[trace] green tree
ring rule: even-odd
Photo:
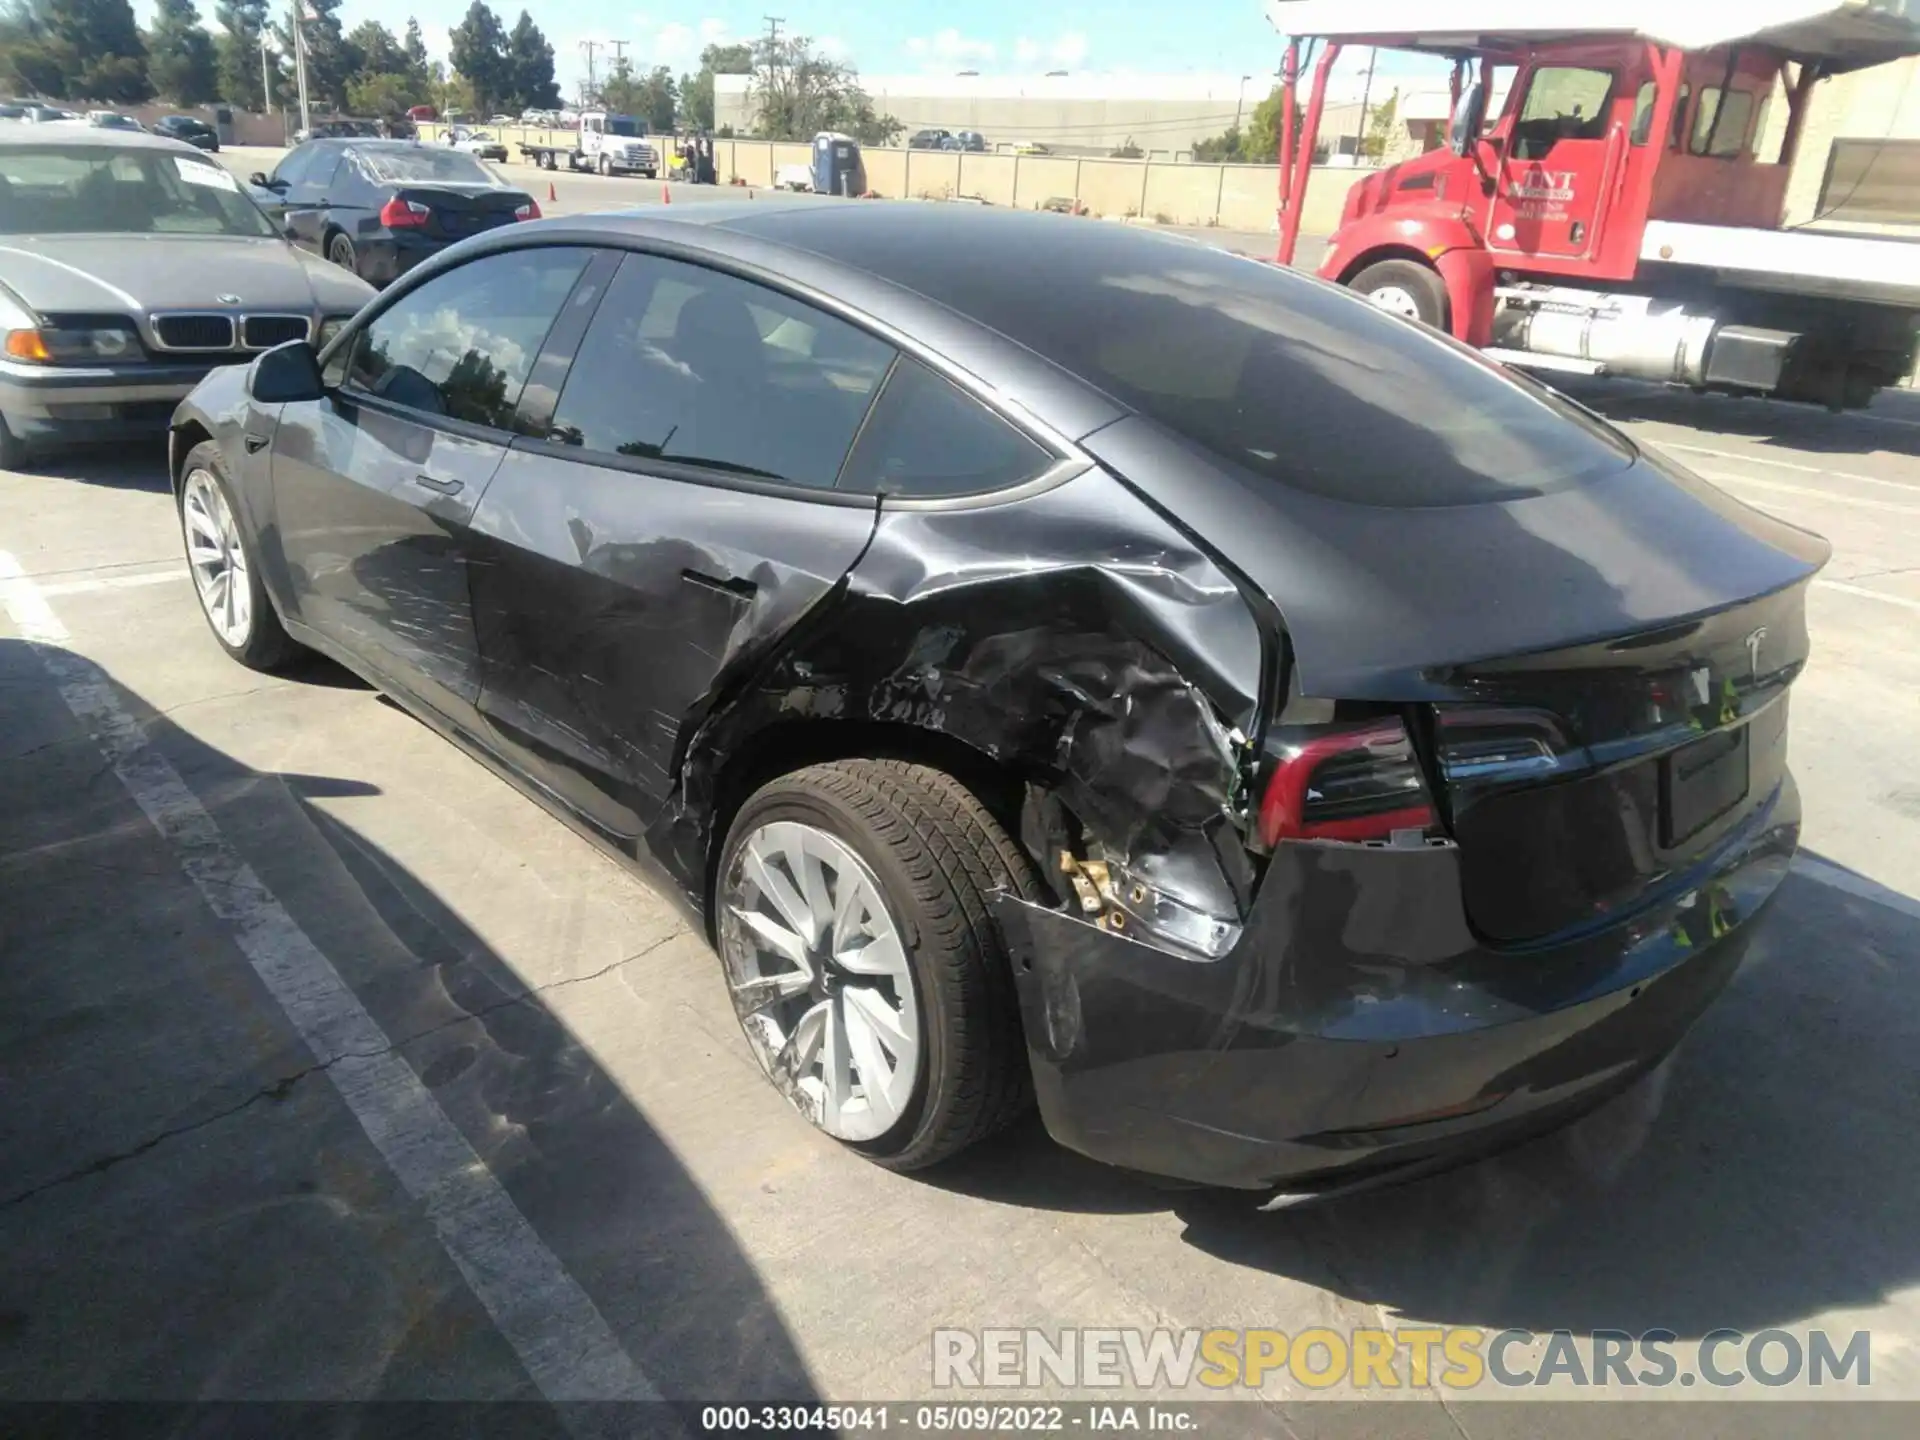
[[[905,127],[895,117],[878,115],[852,67],[816,52],[808,36],[777,40],[761,40],[755,47],[755,71],[748,95],[756,116],[757,136],[779,140],[807,140],[820,131],[842,131],[864,144],[886,144]]]
[[[503,56],[509,108],[518,111],[529,109],[555,109],[561,105],[561,95],[555,79],[554,49],[524,8],[506,39]]]
[[[157,0],[155,21],[147,37],[150,77],[156,90],[182,106],[196,106],[217,99],[219,91],[216,56],[212,36],[200,26],[198,10],[192,0]]]
[[[446,66],[438,62],[432,62],[429,72],[428,93],[442,118],[461,115],[471,115],[477,107],[473,86],[465,76],[448,70]]]
[[[1236,127],[1230,127],[1218,137],[1194,141],[1192,157],[1195,162],[1213,164],[1238,162],[1242,157],[1243,133]]]
[[[409,17],[402,46],[408,65],[423,81],[427,78],[429,69],[429,58],[424,42],[420,25],[417,18]]]
[[[481,0],[474,0],[462,21],[450,31],[450,56],[453,70],[470,84],[474,108],[484,115],[511,99],[513,80],[506,59],[506,37],[498,16]]]
[[[147,51],[127,0],[30,0],[21,17],[24,34],[11,51],[14,73],[30,87],[56,98],[134,103],[152,97]]]
[[[262,95],[260,41],[267,22],[268,0],[218,0],[215,13],[223,32],[215,40],[217,59],[217,81],[220,98],[245,109],[262,112],[272,108],[276,95]],[[276,74],[274,78],[277,93],[285,94]],[[277,56],[272,69],[278,71]]]
[[[416,104],[423,103],[423,91],[416,89],[409,75],[405,73],[363,71],[349,82],[347,91],[350,109],[354,115],[366,117],[399,116]]]
[[[1398,118],[1399,93],[1397,89],[1388,99],[1372,113],[1363,145],[1363,155],[1377,161],[1385,156],[1392,142]]]
[[[689,125],[696,130],[711,131],[715,125],[714,76],[720,74],[752,74],[754,67],[753,46],[746,44],[708,45],[701,53],[701,67],[695,75],[682,77],[680,84],[681,107]]]
[[[338,14],[341,0],[295,0],[308,15],[301,25],[306,44],[308,88],[310,101],[339,110],[348,110],[347,86],[362,67],[362,57],[344,34]],[[295,52],[290,26],[283,21],[276,29],[282,51],[290,56]]]

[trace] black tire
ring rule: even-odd
[[[344,233],[336,232],[327,243],[326,259],[353,274],[358,275],[357,260],[357,252],[351,238]]]
[[[1040,891],[1027,857],[972,793],[948,773],[896,760],[850,759],[811,767],[776,779],[757,791],[738,811],[723,849],[715,887],[724,885],[738,848],[756,828],[777,820],[797,821],[827,831],[855,851],[877,878],[904,941],[914,974],[924,1040],[920,1076],[899,1121],[884,1136],[848,1146],[888,1169],[905,1172],[929,1167],[1004,1129],[1031,1109],[1032,1083],[1010,958],[986,897],[1004,889],[1032,900]]]
[[[27,446],[15,436],[5,422],[4,417],[0,417],[0,470],[19,470],[25,468],[30,457]]]
[[[1419,262],[1398,259],[1377,263],[1356,274],[1348,283],[1355,292],[1370,298],[1379,292],[1396,291],[1410,299],[1417,310],[1417,319],[1432,328],[1443,330],[1448,328],[1450,306],[1444,282],[1435,270]]]
[[[245,644],[236,646],[218,632],[202,604],[203,616],[215,641],[235,661],[257,671],[272,672],[284,669],[307,652],[287,634],[262,580],[257,542],[238,518],[244,514],[229,478],[217,443],[210,441],[195,446],[183,461],[180,486],[176,487],[176,509],[185,545],[185,506],[186,478],[198,470],[208,471],[236,518],[236,530],[247,568],[250,626]],[[195,594],[198,603],[199,590],[196,576]]]
[[[612,173],[610,158],[603,154],[597,160],[597,173],[604,177],[610,177]]]
[[[554,154],[550,151],[541,151],[537,157],[537,162],[540,168],[551,171],[556,168]]]

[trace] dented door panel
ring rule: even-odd
[[[1259,687],[1274,663],[1248,598],[1212,560],[1110,475],[1091,468],[1037,493],[960,507],[884,504],[872,542],[842,594],[813,616],[749,683],[719,699],[687,753],[680,803],[652,842],[671,870],[697,876],[705,864],[717,778],[749,747],[780,743],[781,728],[816,720],[865,723],[940,734],[961,743],[1064,803],[1084,828],[1076,843],[1111,860],[1141,912],[1151,916],[1162,902],[1185,922],[1238,926],[1252,878],[1244,841],[1246,736],[1260,708]]]
[[[717,691],[841,582],[874,531],[873,501],[851,503],[705,484],[555,455],[552,448],[522,441],[510,451],[475,518],[474,598],[485,677],[479,705],[510,762],[628,850],[670,800],[680,749]]]

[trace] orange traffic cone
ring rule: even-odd
[[[671,197],[669,183],[662,181],[662,204],[671,204]]]
[[[555,188],[554,183],[550,181],[549,186],[549,203],[557,203],[557,194]]]

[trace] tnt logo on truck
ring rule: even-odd
[[[1521,218],[1540,219],[1556,217],[1564,214],[1566,205],[1576,199],[1576,171],[1550,171],[1535,166],[1508,185],[1508,197],[1517,204]]]

